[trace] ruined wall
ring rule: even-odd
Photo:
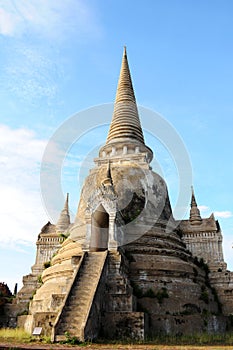
[[[104,336],[109,339],[120,339],[129,338],[135,340],[143,340],[147,331],[147,315],[144,314],[144,312],[108,312],[105,316],[103,320]]]
[[[211,286],[216,290],[222,309],[223,315],[231,315],[233,312],[233,273],[227,270],[227,265],[224,260],[222,246],[222,233],[218,222],[217,222],[212,214],[209,218],[201,220],[201,223],[193,226],[189,220],[181,220],[180,226],[183,241],[185,242],[188,249],[192,252],[193,256],[204,260],[208,265],[210,271],[209,278]]]
[[[22,310],[28,310],[28,305],[33,295],[37,289],[41,286],[40,277],[45,268],[44,264],[50,262],[50,261],[54,254],[56,254],[62,243],[64,239],[60,235],[56,233],[56,226],[51,224],[48,222],[42,229],[38,237],[36,244],[37,247],[35,263],[31,268],[32,272],[30,274],[23,276],[23,286],[17,295],[16,302],[21,305]]]
[[[224,327],[220,326],[220,320],[217,315],[221,315],[221,308],[215,292],[210,284],[206,265],[195,264],[195,260],[187,250],[181,240],[175,232],[168,232],[164,231],[160,228],[154,228],[137,241],[124,247],[125,253],[129,261],[129,277],[137,303],[135,311],[147,313],[149,325],[148,327],[149,335],[153,335],[159,331],[167,333],[169,328],[170,334],[179,332],[184,333],[188,333],[191,326],[191,317],[194,316],[197,322],[193,324],[192,332],[198,332],[211,329],[211,326],[206,328],[206,323],[211,325],[212,315],[217,317],[216,326],[220,332]]]
[[[101,331],[100,335],[109,339],[125,338],[144,339],[147,329],[147,324],[145,318],[144,312],[137,312],[135,308],[136,306],[136,298],[132,295],[133,290],[127,275],[128,269],[128,262],[126,258],[118,252],[110,252],[108,258],[108,264],[106,274],[105,288],[103,291],[103,298],[104,302],[101,321],[102,323]]]
[[[214,315],[204,314],[200,317],[199,315],[190,315],[180,314],[178,315],[152,315],[150,318],[150,324],[154,324],[152,328],[157,331],[150,332],[150,336],[152,337],[158,334],[174,335],[191,334],[195,334],[206,332],[210,334],[223,333],[225,332],[227,323],[227,318],[223,316],[218,316]]]
[[[181,221],[179,226],[182,233],[182,238],[185,243],[187,247],[194,257],[201,258],[207,263],[211,271],[216,271],[220,268],[226,268],[226,264],[224,261],[222,246],[222,235],[220,227],[218,223],[212,214],[209,218],[200,220],[202,221],[198,224],[194,224],[189,220],[185,220]]]

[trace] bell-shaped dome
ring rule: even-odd
[[[173,221],[172,212],[168,195],[166,183],[160,176],[149,169],[143,168],[136,164],[121,165],[117,164],[111,165],[111,169],[112,193],[112,198],[115,203],[115,209],[117,221],[117,225],[120,237],[117,237],[118,245],[126,244],[139,238],[151,228],[156,225],[161,225],[165,227]],[[111,197],[106,198],[105,190],[110,197],[109,191],[105,187],[103,190],[103,180],[106,179],[106,164],[92,170],[91,174],[87,177],[83,186],[78,210],[73,228],[71,230],[71,238],[80,241],[84,244],[86,237],[85,230],[79,229],[86,224],[86,215],[87,207],[93,215],[97,207],[101,204],[105,205],[105,210],[110,213],[108,208]],[[122,230],[124,232],[122,238]]]

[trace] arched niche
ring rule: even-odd
[[[108,249],[109,233],[109,215],[106,211],[102,204],[101,203],[93,213],[91,217],[91,232],[90,247],[90,251],[103,251]]]

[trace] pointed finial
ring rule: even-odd
[[[190,214],[190,219],[189,219],[191,224],[193,225],[197,225],[201,224],[202,220],[199,209],[198,208],[194,192],[193,186],[191,186],[191,194],[192,192],[191,198],[191,202],[190,207],[191,205]]]
[[[65,209],[66,209],[68,213],[69,209],[68,205],[69,199],[69,192],[68,194],[67,192],[66,197],[64,208]]]
[[[197,208],[197,205],[195,197],[194,190],[193,186],[191,186],[191,207],[192,207],[196,206]]]
[[[112,120],[109,131],[106,144],[120,140],[125,139],[129,140],[130,139],[136,140],[144,145],[144,139],[139,117],[136,101],[135,97],[127,58],[126,47],[124,47],[122,62],[116,95],[113,115]]]
[[[68,204],[69,198],[69,193],[67,193],[65,202],[63,210],[61,212],[59,219],[57,223],[56,228],[58,232],[62,232],[66,230],[70,224],[69,206]]]

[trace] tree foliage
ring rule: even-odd
[[[6,304],[4,303],[11,302],[12,296],[12,294],[9,288],[6,283],[2,282],[0,282],[0,307],[4,305]]]

